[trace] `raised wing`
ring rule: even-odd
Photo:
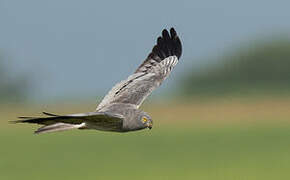
[[[148,56],[144,62],[140,65],[134,73],[125,80],[115,85],[104,98],[97,108],[97,111],[99,111],[104,107],[113,103],[127,103],[135,105],[137,109],[142,103],[148,95],[166,79],[175,65],[177,64],[180,57],[182,53],[182,47],[181,42],[174,28],[170,28],[170,34],[165,28],[162,32],[162,36],[157,38],[157,44],[153,47],[152,51]]]

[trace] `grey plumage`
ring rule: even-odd
[[[146,98],[156,88],[167,78],[173,68],[177,64],[182,52],[182,47],[181,42],[174,29],[170,28],[170,35],[165,28],[162,32],[162,36],[157,38],[157,44],[153,47],[152,51],[141,65],[137,69],[135,72],[126,79],[115,85],[104,98],[98,106],[95,112],[84,113],[80,114],[63,115],[59,115],[43,112],[47,117],[36,118],[30,117],[20,117],[23,119],[14,122],[18,123],[20,122],[25,123],[33,123],[45,125],[34,132],[37,133],[53,132],[71,129],[93,129],[105,131],[124,132],[133,131],[148,128],[152,129],[153,122],[150,116],[145,112],[138,109],[139,107]]]

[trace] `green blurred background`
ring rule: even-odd
[[[180,1],[177,8],[177,2],[172,1],[166,2],[144,1],[140,4],[132,1],[126,1],[112,5],[106,1],[86,2],[54,1],[44,4],[30,0],[25,2],[2,0],[0,4],[0,18],[2,26],[0,33],[0,124],[0,180],[63,179],[175,179],[224,180],[243,179],[247,180],[266,179],[289,179],[290,157],[290,30],[288,4],[274,2],[247,1],[237,4],[226,1],[213,2],[199,1]],[[180,35],[184,46],[184,52],[180,62],[166,82],[145,101],[141,108],[152,116],[154,121],[154,129],[128,133],[118,133],[74,130],[66,132],[36,135],[32,132],[39,126],[26,124],[9,124],[8,120],[14,120],[19,116],[37,116],[43,111],[61,114],[93,111],[102,97],[111,86],[131,73],[139,65],[149,52],[162,28],[174,26]],[[164,9],[168,13],[159,13]]]

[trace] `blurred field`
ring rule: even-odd
[[[36,115],[43,110],[50,110],[57,113],[69,113],[87,111],[94,109],[94,104],[80,105],[70,105],[64,104],[60,106],[49,105],[45,107],[29,106],[2,106],[0,125],[1,134],[0,139],[1,144],[0,179],[20,179],[24,180],[43,179],[84,179],[89,180],[94,179],[193,179],[204,180],[208,179],[223,180],[243,179],[247,180],[266,179],[290,179],[290,97],[272,98],[227,98],[212,100],[201,100],[178,103],[145,104],[143,108],[153,116],[154,126],[151,131],[147,130],[125,134],[90,131],[74,131],[40,135],[35,135],[31,132],[38,126],[8,124],[6,120],[11,120],[20,115]]]

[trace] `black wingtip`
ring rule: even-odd
[[[167,29],[164,29],[162,32],[162,36],[158,37],[157,40],[157,44],[153,47],[152,52],[148,55],[152,58],[153,58],[158,61],[162,60],[170,56],[174,56],[174,55],[178,57],[178,60],[181,56],[182,52],[182,45],[180,40],[174,28],[173,27],[169,29],[169,33]]]
[[[34,117],[21,116],[17,118],[22,119],[30,119]]]
[[[24,117],[22,116],[17,118],[20,120],[15,120],[7,121],[11,124],[24,123],[30,120],[31,119],[33,118],[31,117]]]
[[[44,115],[51,116],[60,116],[52,113],[49,113],[44,111],[42,112]]]
[[[12,124],[22,123],[26,123],[27,122],[31,119],[33,119],[33,117],[26,117],[20,116],[22,117],[17,117],[21,120],[13,120],[8,122]]]
[[[7,122],[10,124],[24,123],[26,120],[33,118],[31,117],[27,117],[21,116],[17,118],[21,120],[11,120]]]
[[[170,28],[170,32],[172,38],[173,37],[177,36],[177,34],[174,28],[172,28],[174,27]]]

